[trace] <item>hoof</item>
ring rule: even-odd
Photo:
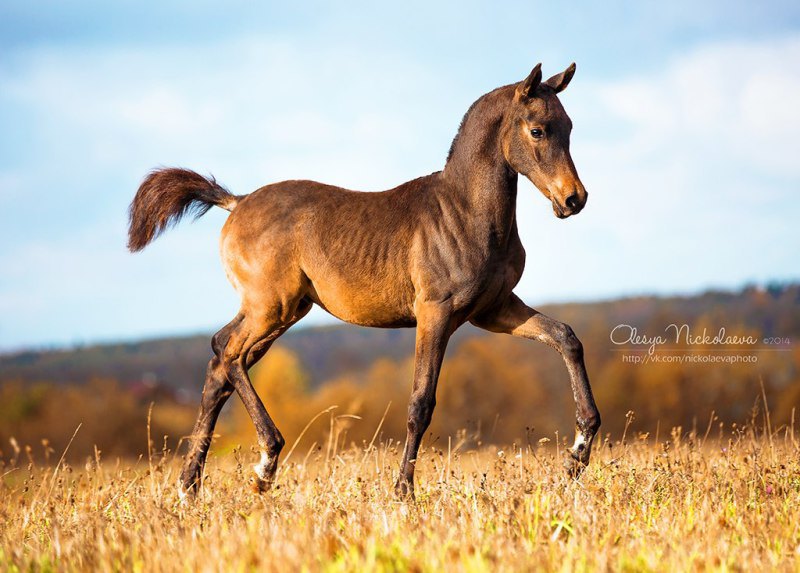
[[[263,479],[257,476],[254,476],[251,481],[251,489],[256,493],[261,494],[265,493],[270,490],[272,485],[272,481],[270,480]]]
[[[179,496],[183,499],[185,497],[195,497],[200,488],[202,480],[203,468],[199,467],[195,464],[188,464],[183,470],[178,481]]]
[[[414,487],[413,482],[408,481],[401,479],[396,482],[395,487],[395,494],[400,500],[407,501],[414,501],[415,499]]]
[[[564,462],[564,468],[566,469],[568,476],[572,479],[577,479],[583,472],[587,466],[587,462],[582,461],[579,456],[580,455],[573,452],[569,452],[565,455]]]
[[[594,437],[594,433],[588,434],[588,439],[586,433],[577,428],[574,444],[566,453],[564,462],[564,466],[568,474],[572,479],[576,479],[582,474],[589,462],[591,450],[591,445]]]
[[[277,457],[270,457],[267,453],[262,451],[260,461],[252,467],[255,474],[252,483],[254,490],[259,493],[264,493],[272,487],[277,469]]]
[[[180,505],[187,505],[188,503],[196,498],[197,492],[196,482],[192,480],[188,485],[182,480],[177,483],[177,492]]]

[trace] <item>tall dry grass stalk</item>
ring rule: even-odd
[[[272,571],[303,570],[419,570],[424,571],[581,570],[796,570],[800,552],[800,463],[793,428],[772,429],[767,421],[717,431],[713,416],[703,434],[674,429],[665,442],[642,435],[601,443],[587,472],[578,482],[566,478],[556,453],[564,445],[542,438],[521,446],[461,451],[455,439],[425,448],[418,465],[417,503],[398,502],[392,491],[401,443],[374,442],[363,448],[343,447],[333,434],[329,442],[291,456],[280,472],[276,488],[261,496],[248,488],[250,456],[241,450],[210,458],[204,489],[193,503],[182,504],[175,489],[180,461],[167,448],[132,462],[102,461],[98,455],[80,468],[61,462],[55,466],[15,465],[6,459],[0,473],[0,566],[3,570]],[[331,409],[331,433],[341,423]]]

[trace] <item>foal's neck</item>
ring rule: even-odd
[[[500,144],[500,133],[504,112],[513,96],[514,86],[505,86],[483,96],[475,102],[465,116],[454,141],[442,175],[446,182],[447,192],[454,194],[453,199],[464,204],[476,221],[484,222],[492,233],[505,240],[515,227],[515,218],[517,183],[517,173],[512,170],[505,159]]]

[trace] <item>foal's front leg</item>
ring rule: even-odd
[[[414,475],[416,459],[422,438],[430,423],[435,404],[436,387],[441,366],[447,343],[452,332],[451,317],[449,307],[440,303],[417,301],[414,306],[417,320],[414,381],[408,410],[407,437],[399,475],[395,488],[397,494],[401,497],[414,497]]]
[[[554,320],[524,304],[513,292],[504,303],[472,320],[473,324],[490,331],[505,333],[540,341],[556,349],[563,357],[569,372],[573,394],[576,404],[576,436],[567,461],[567,469],[571,476],[577,477],[588,463],[594,437],[601,423],[600,416],[593,398],[583,359],[583,346],[568,325]]]

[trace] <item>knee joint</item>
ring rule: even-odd
[[[224,352],[228,338],[227,336],[220,332],[217,332],[212,338],[212,342],[211,346],[214,353],[214,358],[218,366],[223,360]]]
[[[221,383],[214,387],[203,393],[203,402],[210,403],[216,403],[229,397],[230,397],[233,391],[233,387],[226,383]]]
[[[565,356],[578,357],[582,356],[583,350],[582,344],[569,325],[563,325],[559,335],[562,351]]]

